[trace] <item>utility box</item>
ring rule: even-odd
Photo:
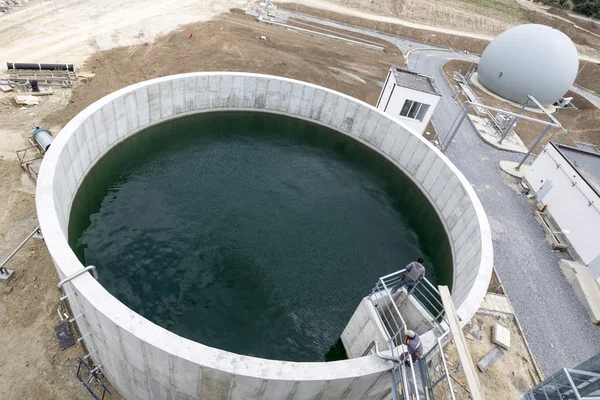
[[[435,84],[435,79],[431,77],[407,70],[398,68],[392,65],[389,71],[378,101],[376,107],[392,117],[398,121],[403,125],[420,134],[423,135],[437,105],[441,96]]]

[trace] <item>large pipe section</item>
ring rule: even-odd
[[[36,142],[41,148],[45,153],[52,143],[53,139],[52,135],[49,131],[36,127],[32,134],[32,140]]]
[[[74,64],[60,64],[38,63],[15,63],[7,62],[7,70],[37,70],[41,71],[46,70],[65,71],[69,71],[74,72]]]

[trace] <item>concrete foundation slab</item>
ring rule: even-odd
[[[497,322],[493,328],[492,337],[492,342],[505,349],[510,349],[510,331],[498,323]]]
[[[559,260],[559,266],[561,271],[571,285],[576,295],[588,312],[593,323],[600,324],[600,288],[593,278],[591,273],[587,267],[574,261],[564,260]]]
[[[478,362],[477,366],[481,372],[484,372],[500,358],[504,355],[504,353],[500,348],[496,347],[492,350]]]
[[[528,150],[518,135],[514,131],[507,135],[503,142],[499,143],[501,136],[499,132],[492,126],[490,121],[485,117],[470,115],[469,116],[481,138],[488,144],[497,149],[519,153],[526,154]]]
[[[527,165],[522,165],[518,171],[516,168],[519,163],[508,161],[500,161],[499,164],[501,170],[510,175],[518,179],[522,179],[524,175],[531,167]]]

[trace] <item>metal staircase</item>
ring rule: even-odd
[[[375,344],[375,351],[378,356],[394,363],[393,367],[390,372],[391,388],[391,393],[393,400],[444,399],[455,399],[447,368],[442,347],[442,341],[448,338],[449,332],[443,323],[444,310],[438,290],[424,277],[407,292],[404,288],[392,295],[392,288],[400,279],[405,269],[379,278],[369,298],[375,310],[382,330],[385,334],[387,349],[381,351],[377,342]],[[406,301],[410,301],[419,307],[435,334],[437,342],[428,352],[414,362],[409,356],[403,341],[404,332],[408,329],[404,318],[400,310]]]

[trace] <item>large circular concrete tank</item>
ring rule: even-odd
[[[328,127],[364,145],[389,161],[421,190],[439,216],[450,241],[453,269],[452,297],[462,323],[466,324],[475,314],[487,290],[492,271],[493,257],[491,231],[483,207],[470,183],[446,156],[421,136],[370,105],[329,89],[298,81],[274,76],[232,72],[204,72],[163,77],[126,87],[99,100],[81,112],[63,128],[44,157],[37,182],[36,201],[40,226],[60,279],[68,278],[61,290],[73,316],[78,316],[75,323],[90,357],[119,392],[127,399],[159,399],[248,400],[252,399],[339,400],[383,399],[390,393],[390,363],[370,354],[357,358],[331,362],[290,362],[236,354],[192,341],[159,326],[133,311],[111,294],[87,272],[68,243],[68,228],[71,209],[77,192],[91,169],[113,148],[147,128],[173,119],[193,114],[229,110],[286,115]]]
[[[480,59],[478,70],[478,79],[486,88],[506,99],[520,103],[529,95],[533,95],[542,105],[549,105],[560,99],[571,87],[576,77],[579,63],[577,50],[570,38],[563,33],[548,26],[536,24],[526,24],[509,29],[501,34],[487,46]]]

